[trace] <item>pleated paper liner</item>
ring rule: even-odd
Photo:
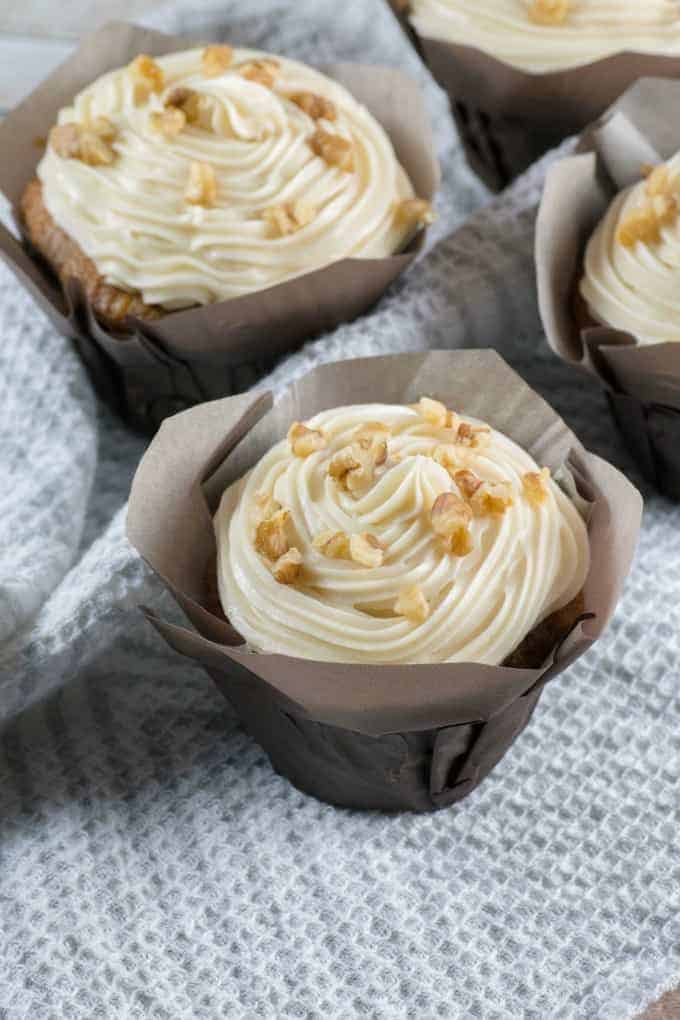
[[[492,770],[527,723],[545,685],[588,649],[602,632],[612,614],[631,563],[642,513],[639,492],[613,467],[585,449],[554,411],[514,373],[494,351],[432,351],[356,360],[320,366],[295,383],[272,407],[271,395],[252,393],[205,404],[166,420],[142,460],[131,489],[127,526],[129,539],[173,593],[195,629],[176,626],[149,612],[149,619],[172,648],[205,667],[278,771],[301,789],[331,803],[356,808],[431,811],[462,799]],[[585,609],[574,627],[536,668],[492,667],[473,663],[383,666],[330,663],[251,651],[215,606],[214,571],[216,548],[211,518],[226,486],[239,477],[280,439],[294,419],[304,420],[325,408],[363,402],[412,403],[427,393],[463,413],[478,416],[509,435],[590,503],[588,525],[592,560],[583,595]]]
[[[627,89],[642,77],[680,78],[680,58],[624,51],[572,69],[547,73],[530,73],[511,66],[478,49],[418,35],[408,20],[408,4],[401,0],[388,1],[435,78],[447,93],[469,164],[492,190],[499,191],[546,152],[570,135],[578,133],[602,114]]]
[[[96,319],[81,287],[74,280],[63,290],[44,262],[32,253],[30,246],[0,224],[0,254],[28,289],[58,330],[73,340],[100,392],[133,426],[153,432],[165,416],[202,401],[228,395],[249,387],[277,358],[320,333],[364,313],[411,262],[422,245],[424,231],[420,231],[403,252],[382,259],[345,259],[300,277],[236,299],[170,313],[150,323],[129,319],[129,327],[117,334],[106,330]],[[111,23],[85,39],[73,55],[0,124],[0,146],[5,157],[0,164],[0,187],[12,206],[17,224],[19,199],[42,154],[35,140],[46,138],[58,112],[81,89],[107,71],[124,65],[141,52],[155,56],[195,46],[195,42],[122,23]],[[320,69],[344,85],[382,123],[418,195],[431,200],[439,182],[439,169],[421,96],[415,83],[397,70],[340,63]]]
[[[536,258],[539,305],[548,343],[566,361],[596,375],[606,389],[614,416],[630,449],[646,478],[671,499],[680,500],[680,342],[639,345],[631,334],[604,326],[595,327],[585,322],[576,299],[586,243],[617,192],[640,179],[643,164],[660,162],[680,151],[680,122],[670,114],[680,100],[680,82],[654,79],[639,82],[622,97],[602,119],[582,135],[577,153],[550,168],[539,212],[536,235]]]

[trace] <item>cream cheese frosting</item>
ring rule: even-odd
[[[108,72],[78,94],[58,116],[59,125],[109,125],[111,158],[108,162],[60,156],[55,144],[49,145],[37,171],[48,212],[93,261],[107,283],[141,293],[145,302],[168,310],[232,298],[271,286],[346,257],[380,258],[402,249],[418,227],[408,203],[414,191],[381,124],[342,85],[301,63],[252,50],[216,48],[229,53],[228,66],[204,72],[204,49],[164,55],[140,69],[150,74],[148,90],[140,90],[133,66]],[[181,88],[199,104],[189,117],[182,99]],[[300,100],[300,95],[317,100],[316,105]]]
[[[676,0],[474,0],[410,0],[411,22],[419,35],[477,48],[514,67],[533,73],[546,73],[584,65],[618,52],[627,51],[671,55],[680,54],[680,3]]]
[[[225,490],[215,516],[218,586],[224,612],[253,650],[330,661],[362,663],[429,663],[469,661],[496,665],[502,663],[537,623],[572,600],[583,588],[589,565],[587,528],[573,503],[533,458],[509,438],[472,418],[439,415],[437,402],[422,401],[414,407],[378,404],[346,406],[324,411],[277,443],[243,478]],[[355,485],[342,469],[358,462]]]
[[[662,164],[647,178],[624,190],[615,197],[589,241],[585,251],[583,276],[580,282],[580,292],[593,319],[598,322],[631,333],[641,345],[680,340],[680,221],[678,201],[674,195],[680,196],[680,153],[666,164]]]

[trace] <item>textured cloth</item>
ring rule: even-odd
[[[0,1018],[248,1018],[442,1018],[453,1020],[627,1020],[680,978],[680,699],[677,688],[680,622],[680,511],[650,492],[637,562],[611,627],[597,646],[547,689],[532,723],[489,779],[462,804],[432,816],[393,816],[337,810],[304,796],[278,777],[202,672],[171,653],[135,610],[140,602],[171,615],[171,601],[124,540],[126,492],[144,444],[97,404],[77,358],[4,269],[0,271],[0,948]],[[322,338],[282,362],[264,383],[278,391],[320,361],[377,353],[492,343],[570,422],[586,444],[638,478],[615,433],[600,388],[562,365],[548,350],[537,317],[532,264],[533,223],[546,159],[491,205],[466,168],[442,95],[422,68],[381,0],[251,0],[246,4],[223,2],[182,15],[172,9],[153,20],[157,27],[259,45],[312,61],[357,59],[402,65],[423,83],[445,175],[429,250],[369,315]]]

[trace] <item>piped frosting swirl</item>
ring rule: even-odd
[[[140,293],[147,304],[173,309],[237,297],[281,282],[346,257],[384,257],[402,249],[429,214],[424,203],[414,205],[413,189],[382,126],[343,86],[301,63],[252,50],[209,47],[156,58],[139,57],[129,66],[103,75],[76,96],[71,107],[59,111],[59,129],[38,167],[45,205],[55,222],[73,238],[94,263],[107,283]]]
[[[371,663],[503,662],[540,620],[568,603],[583,587],[589,564],[588,532],[575,506],[549,476],[511,439],[475,420],[438,412],[442,405],[423,401],[415,407],[376,404],[342,407],[320,413],[279,442],[240,480],[225,490],[214,520],[218,552],[218,586],[225,614],[253,649],[327,661]]]
[[[512,66],[533,73],[546,73],[584,65],[618,52],[627,51],[673,55],[680,53],[680,4],[675,0],[474,0],[410,0],[411,21],[416,31],[423,37],[439,39],[477,48]]]
[[[680,153],[652,171],[646,178],[619,193],[614,199],[590,239],[586,248],[580,291],[592,318],[597,322],[631,333],[641,345],[680,340],[680,301],[678,285],[680,280]]]

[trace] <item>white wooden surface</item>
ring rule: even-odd
[[[158,4],[158,0],[35,0],[0,0],[0,115],[10,109],[71,52],[79,36],[93,30],[105,21],[118,18],[134,19]]]

